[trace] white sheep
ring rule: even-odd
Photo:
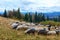
[[[12,28],[15,29],[16,29],[19,24],[19,22],[15,22],[11,24]]]
[[[56,31],[48,31],[47,33],[48,35],[55,34],[56,34]]]
[[[28,29],[28,26],[24,25],[19,25],[16,29],[16,30],[24,28]]]
[[[30,23],[30,25],[35,26],[35,24],[34,23]]]

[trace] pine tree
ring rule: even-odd
[[[60,16],[58,16],[58,20],[60,23]]]
[[[35,18],[35,14],[33,12],[32,17],[32,22],[34,22]]]
[[[38,18],[37,19],[38,15],[37,17],[37,12],[35,12],[34,21],[37,22]]]
[[[47,21],[49,21],[49,16],[47,16]]]
[[[22,19],[22,16],[20,12],[20,8],[18,8],[17,13],[17,17],[18,19]]]
[[[26,21],[28,21],[29,16],[28,13],[26,13],[24,19]]]
[[[53,21],[57,21],[57,18],[55,17],[54,16]],[[58,19],[58,21],[59,21],[59,20]]]
[[[29,22],[32,22],[32,14],[29,13]]]
[[[13,10],[13,14],[12,15],[14,16],[11,16],[16,18],[16,12],[14,8]]]
[[[42,14],[42,21],[45,21],[45,16],[46,15]]]
[[[42,17],[41,13],[38,13],[38,22],[41,22],[42,21]]]
[[[7,17],[7,13],[6,8],[3,15],[3,17]]]
[[[13,17],[18,19],[22,19],[22,16],[20,12],[20,8],[19,7],[17,11],[16,12],[13,8]]]

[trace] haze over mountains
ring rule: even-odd
[[[45,13],[45,15],[51,17],[55,17],[60,16],[60,12],[53,12],[51,13]]]
[[[45,14],[45,16],[54,17],[60,16],[60,12],[48,12],[43,14]],[[22,12],[24,14],[27,12]],[[32,14],[34,12],[29,12]],[[39,13],[40,13],[40,12],[39,11]]]
[[[56,17],[60,15],[60,12],[48,12],[43,14],[45,14],[45,16],[53,17]],[[21,12],[22,14],[26,14],[28,12]],[[3,14],[3,12],[0,12],[0,14]],[[34,12],[29,12],[32,14]],[[39,11],[39,13],[40,13],[40,12]]]

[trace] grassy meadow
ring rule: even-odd
[[[11,28],[10,23],[15,22],[13,21],[17,21],[19,20],[15,20],[7,18],[0,17],[0,40],[60,40],[60,35],[49,35],[51,36],[45,35],[37,35],[37,33],[34,35],[30,34],[32,35],[26,35],[24,34],[24,30],[15,30]],[[44,21],[44,23],[45,23],[45,22]]]
[[[50,21],[44,21],[39,23],[45,25],[51,24],[53,26],[60,26],[60,22]]]

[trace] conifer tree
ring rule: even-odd
[[[29,22],[32,22],[32,14],[29,13]]]
[[[7,17],[7,13],[6,8],[3,15],[3,17]]]
[[[42,21],[45,21],[45,16],[46,15],[42,14]]]
[[[20,8],[18,8],[17,13],[17,17],[18,19],[22,19],[22,16],[20,12]]]
[[[37,17],[37,12],[35,12],[34,21],[37,22],[38,18],[37,19],[38,15]]]
[[[58,19],[59,23],[60,21],[60,14],[57,19]]]
[[[28,13],[26,13],[24,19],[26,21],[28,21],[29,16]]]

